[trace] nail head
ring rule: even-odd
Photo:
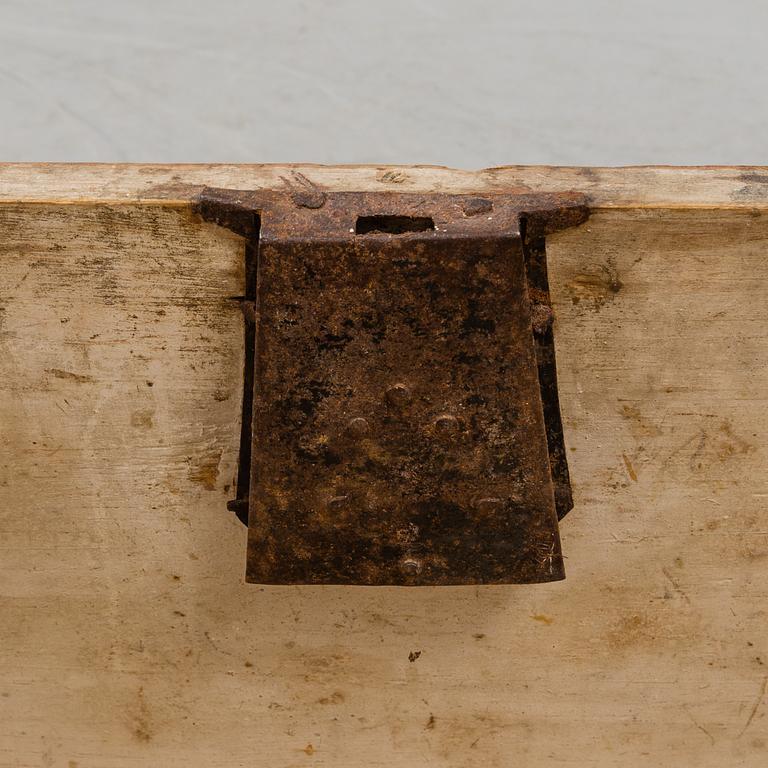
[[[435,429],[438,434],[447,436],[455,434],[459,428],[459,423],[457,418],[450,414],[445,414],[438,417],[437,418],[434,423]]]
[[[412,398],[412,394],[410,388],[406,385],[402,383],[397,383],[389,388],[386,393],[387,400],[393,405],[397,407],[403,407],[410,403]]]
[[[364,437],[369,433],[370,429],[368,421],[362,417],[356,417],[349,420],[348,425],[348,429],[349,433],[356,437]]]

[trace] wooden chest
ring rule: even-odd
[[[503,168],[472,172],[426,167],[5,165],[0,177],[0,765],[120,768],[127,766],[388,766],[697,766],[765,766],[768,756],[768,168]],[[466,193],[575,192],[587,196],[590,219],[547,237],[562,413],[575,507],[560,524],[567,578],[551,584],[404,588],[328,586],[257,586],[243,583],[246,531],[227,509],[237,470],[243,363],[242,313],[230,298],[244,293],[243,238],[203,220],[192,208],[196,193],[206,185],[240,190],[307,186],[323,190]]]

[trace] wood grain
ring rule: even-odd
[[[762,209],[768,207],[768,167],[679,167],[657,166],[621,168],[595,168],[528,166],[510,166],[471,171],[432,166],[326,166],[306,164],[212,165],[175,165],[18,163],[0,165],[0,202],[45,202],[92,201],[100,204],[145,201],[184,204],[197,189],[206,185],[239,189],[281,189],[309,182],[323,188],[358,191],[438,191],[460,193],[491,191],[576,191],[588,195],[594,208],[659,207],[672,209],[698,207]]]
[[[512,169],[474,174],[440,169],[300,168],[315,183],[362,189],[389,173],[445,189],[524,183],[537,189],[590,188],[596,210],[588,223],[548,241],[563,412],[576,505],[561,525],[567,580],[539,586],[419,589],[248,586],[243,583],[246,532],[225,509],[235,472],[242,359],[240,317],[232,297],[243,291],[243,246],[235,235],[196,220],[178,186],[159,197],[160,185],[277,183],[294,168],[204,167],[4,166],[0,171],[0,634],[0,766],[120,767],[127,766],[484,766],[763,766],[768,748],[768,526],[766,522],[768,425],[768,186],[743,176],[766,171],[738,169]]]

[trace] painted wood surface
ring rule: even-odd
[[[511,169],[479,173],[408,168],[7,166],[0,168],[0,690],[0,766],[120,767],[125,766],[584,766],[763,766],[768,758],[768,471],[768,196],[765,169]],[[419,589],[245,586],[245,530],[227,511],[237,459],[242,335],[235,297],[243,290],[243,247],[237,236],[195,219],[181,190],[200,184],[243,186],[296,183],[296,172],[322,187],[347,188],[409,183],[424,188],[486,189],[488,184],[589,191],[596,211],[586,224],[548,239],[562,403],[576,505],[561,525],[567,580],[539,586]]]
[[[768,167],[677,167],[659,166],[616,168],[593,168],[530,166],[510,166],[471,171],[432,166],[327,166],[300,164],[284,165],[178,165],[17,163],[0,165],[0,202],[91,201],[96,203],[138,201],[186,204],[194,187],[215,186],[239,189],[279,189],[311,183],[327,189],[362,191],[440,191],[457,193],[487,191],[576,191],[587,194],[594,208],[658,207],[667,208],[703,207],[760,209],[768,207]]]

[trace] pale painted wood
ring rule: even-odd
[[[575,191],[587,194],[594,208],[651,207],[676,208],[704,207],[761,209],[768,206],[768,166],[689,168],[672,167],[592,168],[529,166],[509,166],[478,171],[467,171],[434,166],[325,166],[305,164],[215,165],[56,164],[48,163],[26,164],[0,164],[0,201],[73,201],[116,202],[157,201],[186,203],[195,189],[206,185],[244,189],[280,189],[307,181],[324,188],[340,190],[481,192],[486,191]]]
[[[243,584],[245,531],[225,510],[236,465],[242,356],[240,318],[232,297],[242,292],[242,243],[232,234],[196,220],[178,192],[138,201],[145,184],[248,184],[292,169],[4,166],[0,173],[0,462],[0,766],[318,766],[340,768],[363,766],[764,766],[768,749],[768,521],[767,424],[768,360],[768,215],[761,185],[739,177],[757,170],[625,169],[608,170],[524,169],[473,174],[436,169],[393,169],[427,187],[483,189],[494,172],[558,190],[593,173],[597,211],[586,225],[549,238],[561,394],[577,506],[561,524],[568,579],[540,586],[422,589],[335,588],[262,588]],[[302,168],[317,183],[366,187],[387,169]]]

